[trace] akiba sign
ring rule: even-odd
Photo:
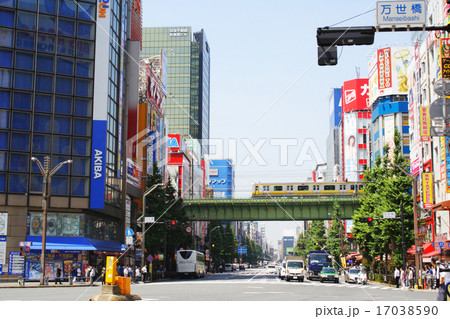
[[[105,200],[104,196],[105,182],[105,164],[106,142],[106,121],[93,121],[93,132],[95,137],[92,142],[91,175],[90,204],[90,209],[103,209]]]

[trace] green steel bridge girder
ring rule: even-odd
[[[329,197],[303,198],[280,198],[248,199],[214,200],[210,199],[184,200],[184,208],[188,219],[194,221],[198,220],[205,221],[282,221],[303,220],[332,220],[333,204],[336,200],[340,205],[344,214],[339,218],[346,219],[351,219],[355,210],[359,209],[360,205],[359,196],[335,198]]]

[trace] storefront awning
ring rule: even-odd
[[[436,250],[435,249],[432,243],[426,243],[423,245],[423,249],[422,254],[427,254],[432,252]],[[407,250],[407,253],[411,254],[415,254],[415,249],[416,249],[415,245],[412,245],[410,249]]]
[[[422,255],[423,258],[428,258],[439,255],[439,251],[436,250],[429,253],[425,254]]]
[[[120,252],[121,250],[122,243],[111,241],[80,237],[55,237],[49,236],[46,240],[46,250],[63,250],[86,251],[97,251]],[[42,250],[42,244],[40,236],[27,236],[27,241],[32,242],[31,250]]]

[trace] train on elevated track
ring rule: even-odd
[[[252,198],[267,197],[305,197],[325,195],[347,196],[358,195],[361,190],[364,186],[364,182],[305,182],[303,183],[259,183],[253,185],[252,194]]]

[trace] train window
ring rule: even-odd
[[[293,191],[293,185],[289,185],[291,186],[287,186],[287,190],[292,191]]]
[[[360,184],[359,187],[359,189],[361,189],[365,186],[361,184]]]
[[[335,185],[324,185],[324,190],[327,191],[334,191],[335,189]]]
[[[340,185],[340,190],[342,190],[342,186],[344,185]]]
[[[307,191],[309,190],[309,186],[305,185],[301,185],[299,186],[298,187],[298,191]]]
[[[355,190],[355,185],[351,185],[350,188],[351,190]]]
[[[269,186],[263,186],[263,191],[269,191]]]
[[[274,186],[274,191],[282,191],[283,190],[283,186]]]
[[[257,186],[255,186],[255,191],[258,191],[259,187]]]

